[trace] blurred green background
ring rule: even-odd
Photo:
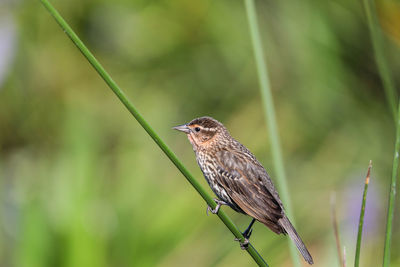
[[[4,1],[0,1],[0,266],[42,267],[49,266],[253,266],[255,262],[233,241],[233,237],[216,216],[206,216],[206,204],[121,104],[38,1]],[[363,7],[360,1],[337,0],[328,2],[300,1],[255,1],[270,74],[289,185],[298,231],[311,251],[317,266],[339,266],[331,220],[330,196],[335,191],[342,244],[346,246],[347,262],[353,264],[359,214],[364,180],[369,160],[373,160],[373,171],[368,196],[360,266],[379,266],[382,261],[388,195],[394,144],[394,126],[376,67]],[[170,128],[207,114],[223,122],[235,137],[255,153],[274,179],[270,148],[243,1],[135,0],[52,1],[55,6],[109,72],[148,121],[203,185],[207,186],[198,167],[191,146],[184,136]],[[397,88],[400,83],[400,2],[376,2],[383,28],[385,51]],[[286,237],[276,235],[261,224],[256,224],[251,241],[271,266],[292,266]],[[392,266],[400,266],[399,196],[397,196],[392,249]],[[246,227],[250,218],[224,208],[242,230]]]

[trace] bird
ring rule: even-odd
[[[211,209],[208,205],[207,210],[215,214],[217,213],[222,205],[227,205],[235,211],[249,216],[253,218],[249,226],[243,233],[246,241],[240,245],[245,250],[252,231],[252,227],[255,221],[259,221],[277,234],[287,234],[293,241],[306,262],[313,264],[313,259],[305,245],[288,218],[281,200],[277,191],[269,175],[265,169],[252,153],[243,145],[231,136],[229,132],[222,123],[211,117],[206,116],[193,119],[188,123],[173,127],[173,129],[180,131],[186,134],[194,150],[197,162],[208,184],[217,197],[214,199],[217,204],[216,209]]]

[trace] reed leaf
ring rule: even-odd
[[[363,0],[363,4],[365,9],[366,14],[372,43],[376,62],[377,63],[378,71],[382,81],[387,101],[394,119],[396,119],[397,100],[398,96],[397,96],[394,84],[386,58],[384,54],[383,42],[383,38],[379,24],[376,12],[375,4],[374,0]]]
[[[389,194],[388,207],[386,226],[385,242],[384,246],[383,267],[389,267],[390,265],[391,242],[392,238],[393,219],[394,215],[394,209],[396,193],[397,182],[398,176],[399,158],[400,150],[400,102],[399,105],[397,119],[396,136],[394,156],[393,157],[392,174]]]
[[[295,221],[293,215],[289,191],[286,179],[286,177],[278,130],[278,126],[276,120],[274,105],[270,84],[267,65],[265,61],[264,50],[263,52],[261,37],[257,20],[256,10],[254,0],[245,0],[245,5],[249,27],[254,53],[258,75],[263,106],[265,115],[266,123],[268,127],[272,153],[273,162],[276,173],[276,180],[279,188],[279,192],[285,207],[286,212],[293,225],[295,225]],[[295,245],[288,238],[291,256],[294,266],[300,267],[300,260]]]
[[[363,3],[367,18],[371,39],[373,46],[375,58],[380,76],[382,80],[383,85],[388,103],[392,112],[396,127],[396,138],[392,173],[389,196],[385,238],[383,262],[383,267],[388,267],[390,264],[390,256],[392,233],[392,225],[394,213],[394,207],[399,159],[400,139],[399,121],[400,105],[396,107],[398,97],[395,88],[393,79],[391,75],[387,60],[384,54],[383,39],[376,12],[375,3],[373,0],[363,0]],[[398,112],[396,114],[396,108],[398,108]]]
[[[363,227],[364,221],[365,209],[367,193],[369,184],[371,168],[372,168],[372,161],[370,161],[368,168],[364,186],[363,196],[362,201],[361,210],[360,214],[358,231],[356,247],[355,260],[355,265],[353,266],[358,267],[359,265],[360,258],[361,244]]]

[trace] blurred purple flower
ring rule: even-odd
[[[7,73],[11,65],[12,60],[13,60],[16,49],[15,50],[16,44],[16,29],[14,21],[12,16],[3,14],[0,18],[0,89],[1,89]]]
[[[347,185],[343,195],[344,214],[343,230],[347,240],[355,243],[357,237],[359,220],[361,209],[365,177],[353,177],[351,183]],[[382,198],[380,195],[379,189],[374,181],[374,177],[371,175],[370,183],[368,189],[364,219],[363,234],[363,243],[373,240],[375,236],[379,233],[381,227],[379,224],[382,220],[381,202]]]

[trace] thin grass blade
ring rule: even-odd
[[[344,259],[344,254],[342,254],[341,243],[340,239],[339,230],[337,219],[336,206],[336,195],[334,191],[331,195],[331,214],[332,222],[335,238],[336,245],[338,256],[338,260],[339,258],[340,265],[344,267],[345,260]]]
[[[365,181],[364,189],[360,215],[358,231],[356,248],[355,259],[355,267],[359,267],[360,256],[361,244],[363,227],[365,211],[366,200],[369,183],[370,178],[370,174],[372,166],[372,161],[370,161],[369,164]]]
[[[372,43],[375,56],[375,58],[380,76],[381,77],[387,101],[394,119],[396,119],[397,100],[398,98],[394,84],[395,84],[391,75],[389,66],[388,66],[386,58],[384,54],[383,42],[383,38],[379,24],[376,12],[375,4],[374,0],[363,0],[363,4],[365,9],[366,14]]]
[[[344,245],[343,250],[343,267],[346,267],[347,265],[346,252],[346,248]]]
[[[272,151],[272,156],[276,173],[276,179],[282,200],[285,206],[285,210],[293,225],[295,225],[295,221],[293,216],[291,202],[286,177],[281,149],[280,141],[276,119],[273,99],[270,87],[270,81],[269,81],[267,65],[264,59],[264,52],[262,46],[261,37],[258,25],[255,5],[253,0],[245,0],[245,4],[249,27],[254,53],[257,69],[266,121],[268,128]],[[288,239],[292,260],[295,267],[300,267],[300,260],[295,245]]]
[[[382,80],[387,100],[394,118],[396,126],[396,133],[395,150],[394,154],[392,174],[389,197],[386,229],[384,249],[383,264],[384,267],[388,267],[390,264],[390,256],[392,233],[392,225],[394,213],[394,203],[396,191],[397,176],[400,144],[399,122],[400,112],[400,105],[396,107],[398,97],[395,88],[393,79],[385,56],[382,42],[383,38],[376,13],[375,2],[372,0],[363,0],[363,4],[365,9],[366,14],[375,56],[375,59],[377,63],[379,73]],[[398,108],[398,111],[396,115],[396,108]]]
[[[387,220],[386,225],[385,243],[384,248],[383,267],[389,267],[390,265],[391,244],[392,238],[392,234],[394,211],[398,174],[399,161],[400,147],[400,102],[399,102],[397,118],[396,136],[394,156],[393,159],[393,164],[391,181],[390,188],[388,204]]]

